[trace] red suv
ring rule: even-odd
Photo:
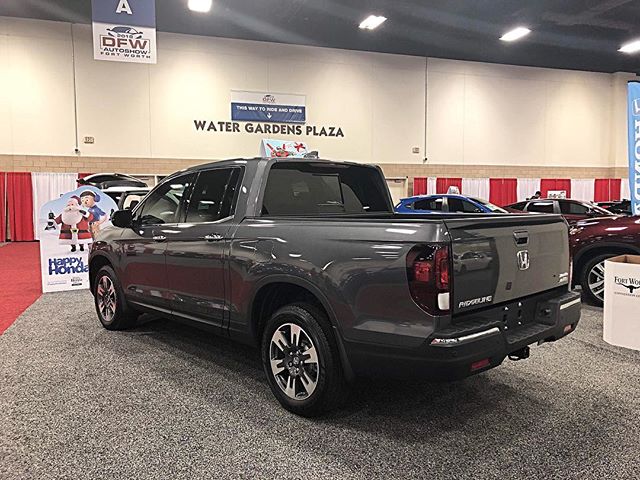
[[[540,213],[562,214],[568,223],[572,224],[581,220],[595,217],[612,216],[615,214],[598,206],[588,202],[571,199],[545,199],[534,199],[520,202],[504,207],[511,211],[518,211]]]
[[[640,217],[620,216],[609,216],[592,218],[575,223],[570,230],[570,244],[573,261],[573,276],[575,284],[580,284],[587,299],[598,305],[602,305],[604,297],[604,263],[607,258],[623,254],[629,254],[640,255]]]

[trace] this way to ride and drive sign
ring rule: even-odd
[[[231,113],[232,121],[237,121],[287,123],[306,123],[306,97],[303,95],[277,94],[261,92],[232,91],[231,100]]]

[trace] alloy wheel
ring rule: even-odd
[[[110,323],[114,319],[117,304],[116,293],[113,282],[109,276],[105,275],[98,280],[97,292],[98,308],[103,319],[106,323]]]
[[[602,262],[595,264],[589,272],[587,282],[588,280],[588,286],[593,295],[600,300],[604,302],[604,285],[605,263],[604,259]]]
[[[309,398],[315,390],[319,379],[319,362],[316,348],[310,336],[298,324],[287,323],[278,327],[273,334],[270,342],[269,355],[272,374],[280,388],[289,398],[296,400],[303,400]]]

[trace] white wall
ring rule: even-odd
[[[564,166],[591,166],[604,167],[624,165],[626,152],[624,128],[626,124],[625,103],[626,80],[633,76],[497,65],[436,59],[428,59],[427,151],[430,162],[438,164]]]
[[[231,89],[303,94],[307,96],[308,124],[341,126],[346,138],[309,137],[304,139],[324,156],[370,162],[421,164],[426,151],[430,163],[476,165],[582,166],[609,167],[626,165],[625,83],[631,76],[508,66],[194,36],[159,33],[158,65],[143,65],[93,61],[89,25],[73,25],[73,43],[70,24],[0,17],[0,154],[31,155],[71,155],[75,146],[73,46],[75,50],[78,137],[95,136],[95,145],[79,145],[83,155],[102,157],[181,158],[206,159],[257,155],[261,134],[196,132],[192,120],[229,121]],[[420,154],[412,154],[412,147],[420,147]]]
[[[325,156],[362,161],[412,163],[421,162],[422,154],[412,154],[412,147],[424,148],[425,58],[306,47],[159,33],[159,64],[146,65],[93,61],[90,25],[73,25],[79,137],[94,136],[95,145],[79,145],[83,155],[106,157],[141,157],[207,159],[258,155],[262,135],[196,132],[193,120],[230,121],[230,94],[232,89],[304,94],[307,98],[308,124],[342,127],[345,138],[302,137]],[[3,90],[10,93],[0,104],[8,128],[0,134],[0,153],[70,155],[75,147],[72,62],[70,25],[3,18],[0,27],[0,61],[10,69],[13,78]],[[278,135],[265,135],[266,138],[286,138]]]
[[[69,24],[50,22],[40,22],[0,17],[0,154],[68,155],[73,153],[75,142],[72,49]]]

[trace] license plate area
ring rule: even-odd
[[[501,329],[508,331],[512,331],[531,324],[536,323],[536,309],[538,301],[534,299],[511,302],[501,307]]]

